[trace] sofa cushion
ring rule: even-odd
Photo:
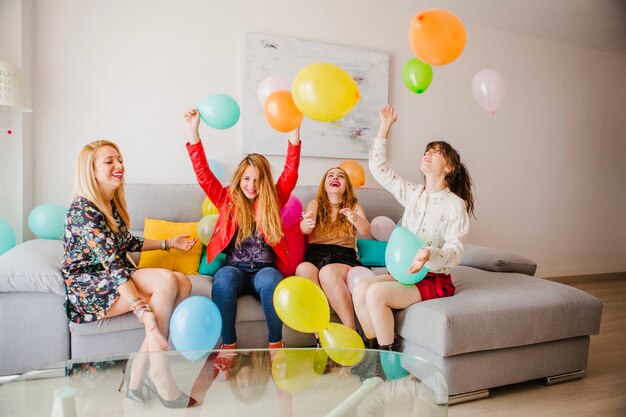
[[[172,249],[168,252],[159,250],[143,252],[139,262],[139,268],[163,268],[188,274],[197,274],[203,246],[198,240],[192,249],[185,251]],[[198,223],[194,222],[180,223],[157,219],[145,218],[144,238],[148,239],[163,240],[179,235],[188,235],[192,238],[197,238],[196,231]]]
[[[203,250],[200,262],[198,269],[198,273],[201,275],[207,275],[212,277],[219,268],[225,264],[226,260],[226,256],[224,253],[220,253],[213,259],[211,263],[207,263],[206,247]]]
[[[0,257],[0,292],[50,292],[65,296],[65,286],[60,269],[63,258],[63,242],[59,240],[35,239],[19,244]]]
[[[357,243],[359,255],[359,261],[365,266],[374,266],[378,267],[385,266],[385,253],[388,242],[368,239],[358,239]]]
[[[396,331],[401,337],[444,357],[470,352],[513,347],[594,334],[598,333],[603,305],[601,301],[589,294],[569,286],[539,278],[513,273],[490,272],[470,267],[458,266],[452,270],[453,281],[457,290],[453,297],[436,299],[417,303],[396,314]]]
[[[460,265],[482,269],[487,271],[502,272],[514,272],[533,276],[537,267],[536,263],[520,255],[513,253],[482,246],[471,244],[466,244],[463,253]]]

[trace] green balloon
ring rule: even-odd
[[[417,58],[412,58],[404,64],[402,75],[405,86],[414,93],[421,94],[429,87],[432,81],[433,73],[431,66],[421,61]]]

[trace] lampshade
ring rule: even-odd
[[[29,100],[24,89],[22,81],[21,72],[16,66],[7,61],[0,59],[0,110],[5,110],[27,112],[31,112],[32,111]]]

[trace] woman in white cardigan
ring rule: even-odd
[[[469,230],[469,216],[473,214],[472,180],[457,151],[447,143],[442,141],[429,143],[421,160],[420,169],[426,179],[424,185],[411,183],[397,175],[387,164],[386,144],[390,128],[397,119],[396,110],[389,104],[380,110],[381,125],[370,154],[369,167],[373,177],[406,208],[400,224],[417,235],[426,245],[416,253],[408,272],[416,273],[425,265],[430,272],[419,282],[412,285],[401,284],[388,274],[377,277],[369,281],[362,281],[353,289],[353,300],[356,314],[363,329],[367,348],[377,347],[388,350],[394,349],[394,318],[392,309],[402,309],[420,301],[454,295],[455,288],[449,274],[450,270],[460,262],[464,242]]]

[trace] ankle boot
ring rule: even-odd
[[[378,347],[377,339],[375,338],[371,338],[373,339],[366,339],[365,342],[365,348],[368,349],[377,349]]]

